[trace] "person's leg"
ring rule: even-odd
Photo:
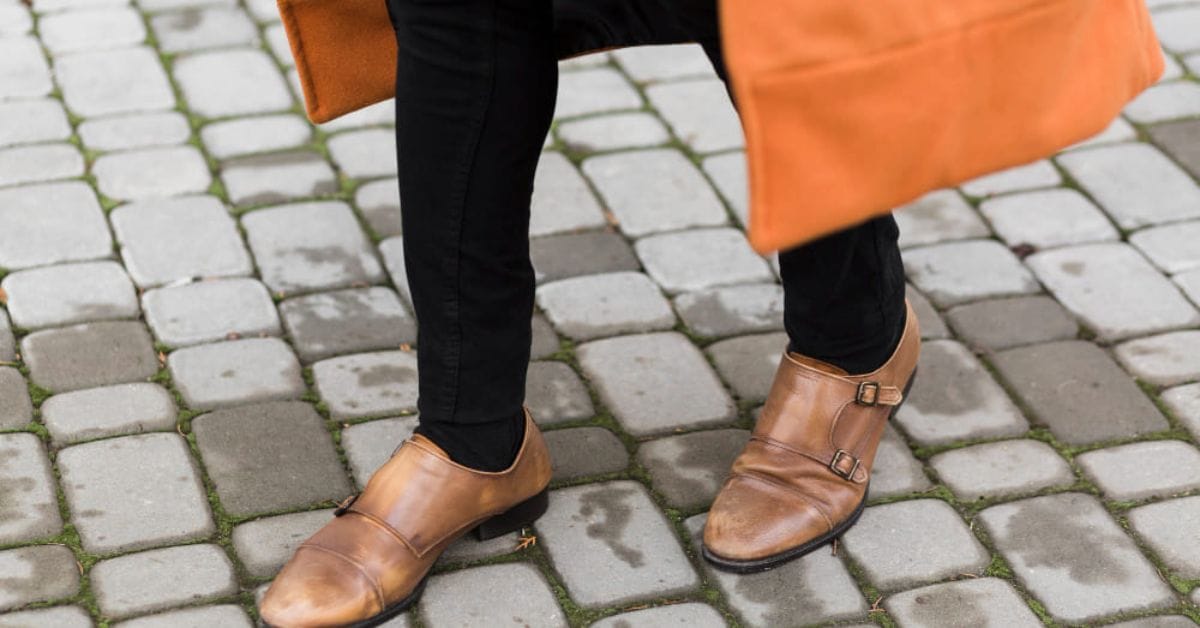
[[[528,252],[529,207],[535,169],[553,114],[557,84],[557,64],[553,49],[553,17],[551,0],[388,0],[400,50],[397,67],[396,127],[405,260],[418,327],[419,399],[420,424],[417,430],[442,447],[456,461],[477,469],[500,470],[510,463],[522,438],[524,394],[535,283]]]

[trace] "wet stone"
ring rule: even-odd
[[[1002,376],[1030,410],[1037,421],[1048,426],[1058,439],[1069,444],[1080,444],[1133,436],[1168,429],[1168,423],[1133,380],[1120,369],[1103,351],[1093,344],[1080,341],[1065,341],[1009,350],[995,355],[993,361]]]
[[[666,143],[670,138],[666,129],[655,115],[643,112],[634,112],[587,118],[561,124],[557,128],[558,137],[573,150],[590,151],[606,151],[627,148],[640,148],[656,146]]]
[[[51,98],[25,101],[0,102],[0,147],[29,143],[64,140],[68,139],[71,134],[71,127],[60,102]],[[4,19],[0,14],[0,23]]]
[[[232,563],[217,545],[200,544],[147,551],[101,561],[94,566],[90,575],[99,608],[105,616],[116,619],[231,595],[237,592],[237,584]]]
[[[608,617],[591,625],[591,628],[618,628],[680,626],[696,628],[721,628],[727,625],[719,612],[706,604],[694,603],[679,603],[622,613]]]
[[[355,204],[376,236],[381,237],[388,237],[400,235],[402,230],[400,199],[397,179],[392,178],[371,182],[363,185],[356,190],[355,197]]]
[[[258,32],[255,25],[239,7],[207,7],[187,9],[176,12],[165,12],[152,16],[150,23],[162,52],[173,53],[205,49],[258,44]]]
[[[936,305],[942,308],[980,299],[1036,293],[1040,290],[1038,283],[1012,252],[999,243],[989,240],[974,240],[929,246],[905,251],[904,262],[909,279]]]
[[[341,444],[346,453],[346,457],[354,479],[359,488],[365,487],[371,476],[387,461],[406,439],[410,437],[418,424],[418,416],[374,420],[349,426],[342,430]]]
[[[714,77],[698,80],[667,83],[651,86],[645,90],[651,104],[670,126],[676,137],[696,153],[709,153],[724,150],[740,148],[745,144],[740,120],[732,105],[726,86],[720,79]]]
[[[63,490],[85,549],[92,554],[134,550],[169,543],[177,543],[207,537],[215,531],[204,489],[183,437],[173,432],[129,436],[77,445],[61,450],[57,457]],[[138,504],[139,508],[130,508],[128,504]]]
[[[773,333],[762,335],[740,337],[721,341],[709,346],[706,350],[722,379],[727,382],[737,397],[743,401],[764,401],[767,397],[782,355],[789,343],[785,333]]]
[[[1162,399],[1168,408],[1192,434],[1196,440],[1200,442],[1200,383],[1173,388],[1162,393]]]
[[[90,52],[64,56],[55,60],[55,76],[62,90],[65,103],[70,111],[82,117],[87,118],[123,113],[166,110],[174,106],[176,101],[166,74],[156,53],[149,46],[108,51]]]
[[[531,359],[541,359],[557,353],[560,349],[560,341],[553,329],[543,315],[535,313],[531,321],[532,340],[531,345]]]
[[[1069,189],[1053,189],[1009,195],[984,201],[979,209],[1008,246],[1029,245],[1041,249],[1119,239],[1120,234],[1105,215],[1090,201],[1077,191]]]
[[[596,413],[587,390],[572,368],[564,362],[548,361],[542,362],[534,361],[529,364],[526,382],[525,404],[539,425],[546,425],[591,417]]]
[[[843,537],[846,551],[863,569],[868,580],[884,591],[903,589],[963,574],[978,574],[989,564],[990,557],[952,507],[942,500],[920,499],[870,507],[865,510],[857,524],[848,530]]]
[[[959,499],[967,501],[1032,493],[1041,489],[1072,484],[1076,479],[1068,463],[1045,443],[1032,440],[1009,440],[952,450],[936,455],[930,459],[930,464],[941,479]]]
[[[580,364],[602,399],[626,429],[637,436],[668,432],[674,429],[724,423],[733,419],[736,414],[735,406],[698,349],[681,334],[669,332],[619,337],[591,342],[576,349]]]
[[[937,311],[923,294],[910,285],[906,284],[906,297],[918,319],[921,336],[922,340],[931,339],[941,339],[950,338],[951,334]]]
[[[33,407],[30,399],[26,382],[19,371],[15,368],[4,366],[0,368],[0,429],[16,429],[24,426],[33,420]]]
[[[907,445],[893,427],[888,425],[878,447],[871,472],[871,479],[868,488],[868,499],[878,499],[914,493],[926,490],[932,486],[921,464],[913,455]]]
[[[1200,379],[1200,331],[1181,331],[1129,341],[1117,346],[1115,353],[1117,358],[1127,370],[1140,380],[1159,386],[1170,386]]]
[[[172,111],[153,113],[124,115],[88,120],[79,125],[78,132],[83,144],[92,150],[105,151],[123,150],[180,144],[184,143],[190,135],[191,130],[187,120],[181,113]]]
[[[192,112],[205,117],[212,118],[279,111],[292,107],[293,99],[283,78],[272,59],[265,52],[255,49],[229,49],[213,52],[203,52],[182,57],[175,61],[173,69],[174,76]]]
[[[53,88],[50,71],[37,39],[29,36],[0,38],[0,77],[5,78],[0,83],[0,98],[4,99],[40,97],[50,93]]]
[[[1129,241],[1159,268],[1168,273],[1178,273],[1200,268],[1200,248],[1195,245],[1200,239],[1200,221],[1193,221],[1142,230],[1130,236]]]
[[[549,586],[536,568],[529,563],[511,563],[500,565],[489,565],[433,576],[420,600],[421,613],[431,626],[454,626],[487,628],[505,626],[566,627],[568,623]],[[470,591],[472,595],[464,596],[463,591]]]
[[[37,436],[25,433],[0,434],[0,488],[6,497],[0,503],[0,544],[6,545],[34,540],[58,534],[62,527],[50,464],[46,452]]]
[[[530,243],[530,253],[539,283],[586,275],[639,270],[639,264],[629,244],[618,234],[605,231],[594,231],[585,233],[534,238]]]
[[[559,78],[558,92],[554,117],[558,119],[594,113],[627,109],[639,109],[642,105],[642,100],[638,93],[620,73],[611,68],[596,68],[561,74]]]
[[[417,380],[417,359],[415,353],[400,351],[389,351],[361,354],[329,359],[314,364],[312,368],[317,392],[327,404],[333,417],[339,419],[396,414],[415,411],[418,391]]]
[[[331,167],[317,153],[304,152],[280,153],[239,158],[225,162],[222,166],[221,177],[232,203],[241,207],[332,194],[338,191],[338,181]]]
[[[932,192],[894,211],[893,215],[899,227],[900,235],[899,245],[903,248],[949,241],[988,237],[991,233],[978,214],[957,191],[947,189]]]
[[[204,281],[173,287],[150,290],[143,294],[142,301],[146,320],[158,341],[172,347],[180,347],[239,337],[272,336],[281,334],[280,320],[266,287],[256,280],[248,278]]]
[[[616,481],[557,490],[551,495],[549,509],[536,524],[540,539],[554,567],[561,576],[571,598],[584,607],[612,606],[640,599],[677,595],[698,587],[700,582],[666,519],[654,504],[643,486],[633,481]]]
[[[1200,578],[1200,545],[1196,544],[1195,533],[1200,527],[1200,496],[1192,496],[1152,504],[1133,509],[1128,514],[1129,523],[1137,533],[1177,576],[1192,580]]]
[[[328,149],[334,162],[342,173],[351,178],[369,178],[385,176],[395,176],[397,172],[397,156],[395,136],[393,130],[377,129],[367,129],[335,135],[327,140]]]
[[[208,188],[212,181],[208,166],[200,152],[192,146],[178,146],[141,149],[125,152],[107,154],[97,159],[92,166],[92,174],[96,177],[99,191],[110,198],[124,200],[154,199],[203,192]]]
[[[783,288],[777,284],[753,284],[711,289],[681,294],[674,299],[674,307],[686,325],[694,333],[708,337],[722,337],[737,334],[779,330],[783,328]]]
[[[273,292],[292,293],[346,287],[356,283],[375,283],[384,280],[383,271],[357,220],[348,206],[339,202],[311,202],[285,205],[255,211],[243,216],[242,222],[264,282]]]
[[[1187,170],[1194,176],[1200,178],[1200,120],[1184,120],[1151,126],[1148,130],[1150,137]],[[1196,56],[1196,67],[1200,69],[1200,55]]]
[[[1200,324],[1200,314],[1180,293],[1176,288],[1129,245],[1122,243],[1088,245],[1039,253],[1027,258],[1027,263],[1062,305],[1080,318],[1083,323],[1107,340],[1116,340]]]
[[[0,570],[5,576],[0,582],[0,611],[18,608],[31,603],[61,599],[74,595],[79,589],[79,574],[75,558],[70,549],[62,545],[41,545],[0,551]],[[4,622],[4,616],[0,616],[0,622]]]
[[[947,319],[957,335],[968,345],[984,349],[1000,350],[1030,344],[1075,338],[1078,332],[1078,325],[1062,307],[1051,298],[1043,296],[1029,296],[985,301],[956,307],[947,312]]]
[[[1058,172],[1049,161],[1043,160],[983,176],[965,183],[960,186],[964,192],[974,197],[985,197],[1003,193],[1056,186],[1060,184],[1062,179]]]
[[[599,204],[576,167],[560,152],[543,152],[536,170],[531,206],[530,235],[535,237],[580,230],[604,227],[607,223]]]
[[[42,418],[54,442],[59,445],[123,434],[171,430],[176,426],[177,408],[170,393],[156,383],[130,383],[54,395],[42,403],[41,410]]]
[[[621,231],[632,238],[658,232],[704,226],[726,225],[727,213],[713,190],[695,167],[678,151],[670,148],[619,153],[590,158],[583,163],[583,171],[592,181],[619,223]]]
[[[352,488],[344,473],[322,419],[308,404],[295,402],[278,402],[216,411],[197,418],[193,423],[196,442],[223,507],[230,515],[241,516],[302,507],[325,501],[342,499],[351,492]]]
[[[1118,500],[1138,500],[1153,497],[1163,497],[1200,488],[1200,450],[1187,443],[1174,440],[1162,440],[1136,443],[1092,451],[1077,456],[1076,460],[1086,475],[1094,481],[1108,498]]]
[[[238,605],[226,604],[222,605],[189,608],[137,618],[116,624],[116,628],[206,628],[219,625],[223,628],[251,628],[252,624],[244,611]]]
[[[924,343],[910,394],[894,416],[911,438],[924,445],[939,445],[967,439],[1015,436],[1025,433],[1029,426],[1019,410],[974,355],[964,345],[952,340],[937,340]]]
[[[1086,150],[1071,152],[1058,157],[1058,161],[1068,172],[1102,207],[1122,228],[1129,229],[1191,218],[1200,217],[1200,186],[1158,150],[1145,143],[1126,143]]]
[[[83,182],[65,182],[4,189],[0,190],[0,266],[12,270],[34,266],[112,257],[112,241],[105,218],[94,191]]]
[[[284,325],[301,359],[307,363],[335,355],[380,349],[396,348],[405,343],[413,342],[416,338],[416,323],[401,303],[395,292],[387,288],[371,288],[346,290],[309,295],[284,301],[279,307]]]
[[[744,226],[749,224],[749,199],[747,167],[744,152],[737,151],[718,155],[707,159],[703,163],[703,169],[734,213],[739,223]]]
[[[259,402],[300,398],[305,392],[300,366],[289,346],[281,340],[274,338],[257,338],[223,342],[179,349],[170,354],[167,363],[175,385],[190,409],[210,409]]]
[[[637,453],[638,459],[650,475],[653,486],[671,507],[690,511],[706,507],[712,502],[728,474],[733,462],[749,440],[750,433],[740,428],[696,432],[641,443]]]
[[[22,340],[22,355],[30,369],[32,382],[53,392],[60,392],[144,380],[154,375],[159,368],[150,336],[142,324],[135,322],[99,322],[33,332]]]
[[[670,329],[675,324],[675,317],[668,302],[659,289],[646,275],[636,272],[618,272],[564,279],[541,286],[537,294],[537,303],[552,325],[567,337],[582,340],[624,333]]]
[[[729,228],[700,229],[650,236],[637,241],[634,247],[648,274],[669,293],[676,294],[681,292],[701,290],[725,285],[774,281],[774,276],[766,262],[755,253],[740,230]]]
[[[200,130],[200,138],[208,153],[218,159],[223,159],[298,147],[308,143],[312,136],[312,127],[298,116],[291,114],[282,114],[241,118],[208,124]]]
[[[797,559],[783,564],[768,571],[744,575],[725,572],[709,568],[708,575],[725,596],[732,610],[739,615],[743,625],[753,628],[772,628],[788,625],[799,625],[855,619],[867,613],[868,605],[843,562],[826,549],[820,549]],[[694,548],[698,549],[707,514],[699,514],[684,521]]]
[[[333,509],[321,509],[258,519],[235,526],[231,535],[234,550],[249,575],[258,578],[273,577],[292,555],[301,543],[332,519]]]
[[[145,27],[138,12],[128,7],[99,7],[48,14],[40,18],[38,25],[39,37],[52,55],[57,56],[67,53],[91,50],[122,48],[142,43],[146,36]]]
[[[551,453],[552,471],[552,480],[560,481],[621,471],[628,466],[629,456],[622,442],[609,430],[598,427],[580,427],[544,432],[544,437]]]
[[[686,78],[706,77],[714,74],[713,67],[699,44],[690,44],[638,47],[632,47],[615,50],[612,54],[617,63],[637,82],[653,82]]]
[[[134,318],[138,313],[138,302],[131,282],[121,265],[108,261],[45,267],[16,272],[6,276],[0,286],[8,295],[7,308],[15,325],[28,329],[34,329],[107,319]]]
[[[1146,610],[1172,605],[1175,601],[1172,590],[1160,580],[1154,568],[1095,498],[1077,493],[1065,493],[994,506],[983,511],[978,517],[1017,577],[1057,621],[1075,623],[1086,622],[1114,613]]]
[[[49,628],[92,628],[93,624],[89,615],[82,608],[75,606],[60,606],[50,608],[17,612],[0,615],[0,628],[26,628],[42,626]]]
[[[958,628],[964,626],[989,626],[1017,628],[1039,627],[1043,624],[1024,602],[1009,583],[997,578],[979,578],[933,585],[889,596],[884,603],[889,615],[902,627],[945,628]]]
[[[14,185],[77,177],[84,174],[84,161],[77,148],[70,144],[41,144],[0,149],[0,186]]]

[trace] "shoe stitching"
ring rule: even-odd
[[[734,477],[743,477],[752,480],[756,480],[763,483],[783,489],[797,496],[807,505],[819,514],[826,523],[829,529],[832,530],[834,526],[830,517],[824,510],[809,497],[794,486],[781,482],[773,477],[754,472],[744,471],[740,471],[733,474]]]
[[[384,520],[373,514],[351,507],[346,510],[346,514],[355,514],[365,519],[370,523],[380,528],[392,536],[415,555],[420,556],[420,553],[410,540]]]
[[[322,552],[339,559],[348,564],[363,576],[371,585],[372,589],[376,596],[381,613],[387,607],[384,594],[380,585],[376,579],[360,564],[355,560],[336,550],[309,541],[301,545],[302,548],[308,548]]]

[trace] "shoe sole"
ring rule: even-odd
[[[533,523],[544,514],[548,507],[548,487],[542,489],[539,493],[504,512],[494,516],[477,525],[470,533],[481,541],[501,536],[521,529]],[[409,595],[376,615],[354,623],[347,624],[342,628],[372,628],[380,625],[409,609],[419,598],[425,587],[428,576],[425,576]],[[264,623],[265,628],[275,628],[270,624]]]
[[[762,572],[810,553],[841,535],[856,523],[865,508],[867,491],[864,491],[864,496],[850,516],[826,533],[803,544],[763,558],[748,560],[739,560],[724,558],[712,552],[701,543],[701,554],[706,561],[720,570],[740,574],[745,574]],[[902,403],[907,400],[918,370],[914,368],[904,390]],[[888,422],[892,419],[901,406],[897,405],[888,416]]]

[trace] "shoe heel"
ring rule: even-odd
[[[478,525],[473,531],[474,535],[478,540],[482,541],[497,537],[520,529],[531,524],[544,514],[548,507],[548,487],[532,497],[514,506],[507,511],[494,516]]]

